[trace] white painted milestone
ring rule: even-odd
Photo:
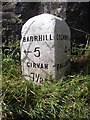
[[[27,80],[31,80],[37,82],[41,82],[47,80],[51,77],[54,79],[58,80],[59,79],[66,74],[66,73],[69,69],[70,65],[70,30],[68,26],[64,20],[62,20],[62,19],[50,14],[41,14],[30,19],[23,25],[22,30],[22,38],[20,43],[21,51],[21,59],[22,69],[22,73]]]

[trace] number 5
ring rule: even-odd
[[[36,57],[40,57],[40,50],[39,49],[41,48],[37,47],[36,47],[34,51],[35,54],[33,55]],[[37,51],[37,55],[36,53]]]

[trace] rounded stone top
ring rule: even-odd
[[[68,26],[64,20],[63,19],[53,15],[52,14],[44,13],[45,14],[41,14],[33,17],[28,20],[27,21],[23,26],[22,28],[22,32],[26,30],[24,29],[26,29],[30,26],[35,22],[38,21],[37,24],[38,22],[41,23],[39,22],[46,24],[46,25],[50,23],[51,21],[55,21],[56,20],[60,21],[61,25],[64,24],[62,25],[68,28]]]
[[[28,24],[26,23],[31,22],[35,20],[39,20],[37,19],[41,20],[46,19],[44,20],[56,19],[63,20],[63,19],[53,15],[52,14],[44,13],[45,14],[41,14],[33,17],[28,20],[25,24]]]

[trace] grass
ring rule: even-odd
[[[12,59],[10,58],[7,59],[5,61],[5,58],[3,64],[4,68],[3,71],[2,92],[2,119],[5,120],[51,120],[57,120],[57,119],[61,120],[65,119],[72,120],[76,119],[77,120],[83,119],[88,120],[90,119],[90,97],[89,93],[90,87],[90,75],[76,75],[68,76],[68,78],[62,81],[57,81],[55,82],[49,81],[38,86],[35,84],[29,81],[25,80],[21,74],[19,67],[20,66],[15,65]],[[6,67],[7,65],[8,67],[8,68]]]
[[[53,82],[48,81],[48,82],[40,86],[38,86],[31,82],[27,81],[22,78],[16,78],[8,80],[6,79],[8,78],[3,78],[2,88],[3,86],[2,93],[3,93],[2,98],[2,109],[3,117],[5,117],[6,115],[7,120],[9,120],[12,118],[14,118],[16,120],[24,119],[29,120],[58,120],[56,119],[62,120],[66,118],[70,120],[71,119],[75,119],[79,120],[84,118],[87,120],[89,120],[90,118],[90,97],[89,93],[90,87],[90,76],[72,76],[74,77],[70,77],[66,80],[62,82],[59,81]]]
[[[46,82],[41,85],[37,85],[30,81],[25,80],[23,76],[21,74],[21,67],[19,64],[15,64],[11,56],[6,57],[4,54],[2,57],[3,58],[2,65],[3,65],[2,72],[3,76],[2,81],[2,96],[1,100],[2,104],[2,120],[81,120],[85,119],[86,120],[90,120],[90,76],[86,70],[85,74],[78,74],[80,73],[75,74],[75,70],[72,75],[68,75],[67,78],[63,79],[63,81],[52,81],[50,80]],[[87,65],[86,68],[87,70]]]

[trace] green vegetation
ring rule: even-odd
[[[66,119],[71,120],[78,120],[82,119],[89,120],[90,118],[90,75],[88,74],[80,75],[80,73],[78,74],[73,74],[66,77],[68,78],[66,78],[61,81],[53,81],[49,80],[48,82],[44,83],[41,85],[37,85],[32,82],[25,80],[21,74],[21,67],[19,64],[15,64],[15,63],[11,56],[7,56],[3,55],[3,60],[2,62],[3,66],[2,73],[3,71],[2,90],[2,120],[49,120],[62,120]]]
[[[71,52],[73,56],[72,55],[71,62],[71,73],[63,79],[58,81],[55,81],[49,80],[41,85],[37,85],[34,83],[30,81],[25,80],[21,73],[20,58],[20,48],[19,50],[21,35],[21,29],[23,24],[30,18],[36,15],[43,13],[43,11],[47,8],[49,13],[53,13],[54,12],[56,16],[60,16],[61,10],[60,13],[58,8],[62,9],[62,4],[58,2],[54,3],[48,2],[47,3],[41,2],[19,2],[15,3],[11,2],[2,2],[2,12],[3,10],[2,19],[2,54],[3,52],[2,59],[2,72],[1,70],[0,72],[0,78],[2,73],[2,95],[1,99],[2,109],[2,120],[90,120],[90,44],[89,46],[90,40],[90,28],[88,16],[90,15],[89,10],[89,4],[87,3],[78,2],[68,3],[66,12],[67,14],[67,18],[66,20],[71,30],[71,42],[72,50]],[[15,14],[10,14],[12,13],[9,11],[11,11]],[[0,50],[0,55],[1,55],[1,51]],[[1,67],[0,65],[0,71]],[[1,112],[1,107],[0,110]],[[1,60],[1,56],[0,57]]]

